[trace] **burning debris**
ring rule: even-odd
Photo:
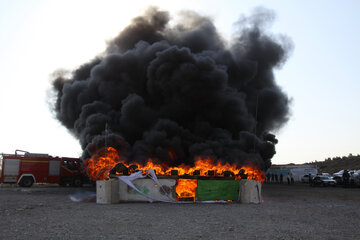
[[[53,84],[56,95],[54,106],[57,119],[78,138],[83,149],[83,157],[88,173],[93,180],[106,179],[110,173],[127,175],[138,170],[154,169],[157,174],[168,175],[217,176],[255,179],[263,182],[264,170],[270,167],[277,140],[270,132],[279,128],[288,121],[289,114],[289,99],[275,82],[273,70],[286,60],[288,51],[291,47],[290,41],[285,37],[277,38],[266,32],[265,24],[272,14],[260,8],[251,16],[247,18],[243,17],[237,24],[238,30],[237,35],[231,43],[227,43],[219,34],[210,18],[199,15],[193,12],[183,12],[177,24],[169,24],[170,17],[168,12],[150,8],[145,15],[138,17],[116,37],[110,42],[106,51],[73,71],[56,77]],[[179,184],[193,186],[185,179]],[[182,197],[189,197],[194,191],[187,194],[185,190]]]

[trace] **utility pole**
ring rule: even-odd
[[[256,122],[255,123],[254,136],[255,134],[254,141],[254,146],[253,151],[255,154],[256,150],[256,144],[257,130],[258,114],[258,93],[256,97],[256,102],[255,117]],[[255,172],[255,166],[253,166],[253,174],[252,179],[254,179],[254,174],[255,176],[254,170]]]
[[[104,177],[106,177],[107,167],[107,139],[108,129],[108,125],[106,121],[105,128],[105,168]]]
[[[257,126],[258,118],[257,120],[258,116],[258,94],[256,98],[256,103],[255,116],[255,120],[256,120],[255,124],[254,135],[255,135],[254,142],[254,149],[253,149],[255,153],[256,147],[256,140],[257,130]]]

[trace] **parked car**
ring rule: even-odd
[[[354,186],[360,186],[360,170],[356,170],[358,171],[354,171],[350,176],[350,184]]]
[[[334,174],[333,179],[336,180],[337,184],[342,185],[343,184],[343,180],[342,176],[339,176],[335,175]]]
[[[310,177],[309,179],[309,174],[304,175],[301,179],[301,182],[304,183],[309,183]],[[314,177],[314,175],[311,175],[312,180]]]
[[[333,174],[334,177],[337,176],[343,177],[342,176],[344,172],[344,170],[341,170]]]
[[[332,177],[326,176],[316,176],[313,180],[311,184],[311,186],[333,186],[333,187],[337,184],[336,179],[335,181]]]
[[[357,185],[356,181],[357,182],[358,181],[356,172],[360,171],[358,170],[347,170],[349,174],[349,183],[352,185]],[[336,180],[338,185],[342,185],[343,183],[343,176],[344,170],[340,170],[340,171],[333,174],[333,179]]]

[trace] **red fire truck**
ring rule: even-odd
[[[23,187],[31,187],[33,183],[57,183],[61,186],[66,186],[68,183],[70,186],[81,187],[83,183],[89,181],[83,169],[81,160],[78,158],[54,157],[47,154],[30,153],[26,151],[16,150],[14,154],[0,154],[0,183],[16,183]]]

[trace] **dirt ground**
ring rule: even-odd
[[[263,204],[251,204],[223,203],[210,204],[128,203],[109,205],[102,205],[96,204],[93,197],[96,189],[90,188],[62,188],[57,186],[41,185],[34,186],[28,189],[4,185],[0,188],[0,239],[360,239],[360,188],[324,187],[310,187],[305,184],[286,185],[274,184],[264,184],[263,189]],[[85,198],[84,202],[75,202],[70,199],[75,196]]]

